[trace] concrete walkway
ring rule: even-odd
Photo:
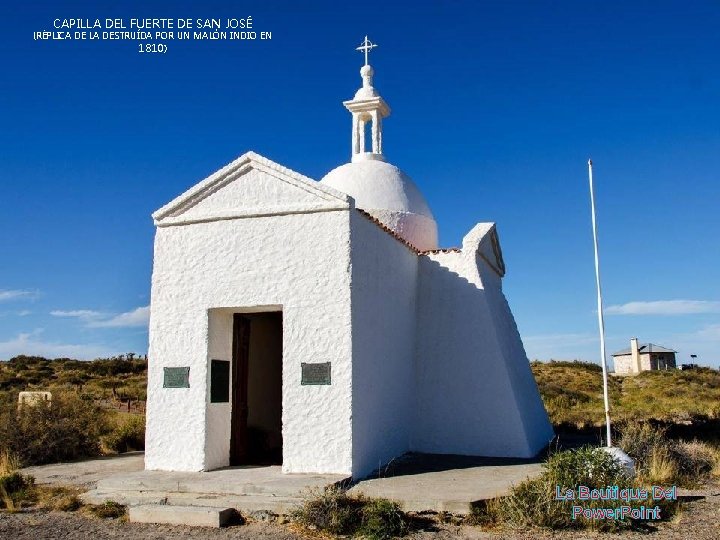
[[[235,508],[243,512],[268,511],[279,514],[287,513],[302,502],[310,490],[321,490],[327,486],[347,481],[347,477],[343,475],[321,474],[282,474],[280,466],[246,466],[226,468],[207,472],[181,472],[143,471],[119,474],[99,480],[95,489],[83,495],[85,501],[95,504],[110,500],[126,505],[155,504]]]
[[[349,482],[344,475],[302,474],[282,474],[280,466],[235,467],[198,473],[143,471],[143,453],[125,455],[79,462],[26,468],[23,472],[34,475],[38,483],[77,485],[91,489],[82,496],[87,503],[99,504],[109,500],[132,506],[154,504],[224,508],[234,508],[246,513],[261,511],[285,514],[301,503],[309,490],[320,490],[326,486]],[[407,511],[445,511],[457,514],[467,514],[474,502],[506,494],[512,485],[541,473],[540,461],[415,454],[408,454],[392,462],[373,477],[359,482],[351,488],[350,493],[395,500]]]
[[[472,503],[508,494],[511,487],[530,477],[537,477],[542,471],[541,462],[534,460],[508,459],[422,454],[409,453],[394,461],[371,478],[361,481],[351,488],[350,493],[376,498],[385,498],[399,502],[405,511],[444,511],[456,514],[469,514]]]
[[[72,485],[89,488],[94,488],[98,481],[113,475],[142,471],[144,467],[144,452],[131,452],[124,454],[75,462],[28,467],[20,471],[24,474],[32,475],[38,484],[67,485]]]

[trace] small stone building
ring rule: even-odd
[[[532,457],[554,436],[512,315],[501,286],[506,270],[495,223],[478,223],[465,235],[461,247],[440,249],[437,244],[437,226],[429,205],[413,181],[384,157],[381,124],[391,111],[372,85],[373,69],[367,64],[361,69],[362,86],[345,105],[352,115],[352,159],[316,181],[249,151],[152,214],[157,225],[152,279],[145,467],[150,470],[198,471],[243,464],[281,464],[285,473],[340,473],[359,478],[406,452],[512,457]]]
[[[651,343],[639,344],[637,338],[632,338],[630,344],[630,348],[617,352],[612,355],[614,363],[614,372],[619,375],[636,374],[642,371],[676,369],[676,351]]]

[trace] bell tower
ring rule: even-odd
[[[372,85],[373,69],[368,63],[368,52],[378,46],[365,37],[363,42],[356,50],[364,52],[365,62],[360,71],[362,86],[356,93],[352,100],[344,101],[343,105],[352,113],[352,162],[367,160],[374,160],[385,161],[382,148],[382,120],[390,115],[390,108]]]

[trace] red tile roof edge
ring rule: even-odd
[[[402,243],[417,255],[422,255],[440,253],[461,252],[461,248],[456,247],[435,249],[431,250],[420,250],[384,224],[365,210],[359,208],[355,208],[359,213],[375,224],[384,231]]]

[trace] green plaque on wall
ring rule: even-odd
[[[190,367],[164,367],[164,373],[163,388],[189,388],[189,377]]]
[[[331,385],[331,362],[326,362],[324,363],[301,363],[301,385]]]
[[[211,362],[211,377],[210,400],[211,403],[228,403],[230,397],[229,393],[230,379],[230,361],[218,360],[213,359]]]

